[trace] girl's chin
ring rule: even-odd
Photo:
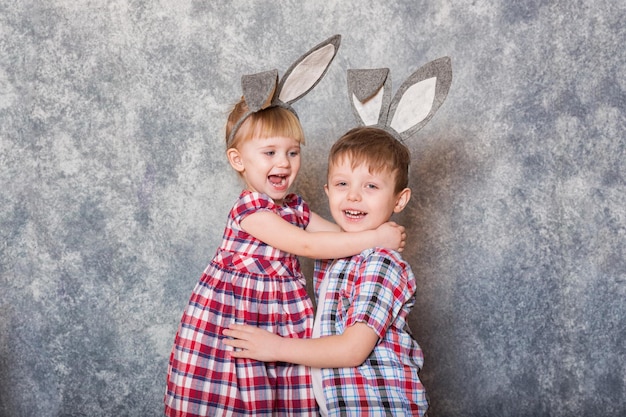
[[[287,193],[287,192],[278,193],[274,192],[272,193],[267,193],[268,196],[272,198],[275,202],[279,202],[283,200],[286,197]]]
[[[280,187],[276,186],[271,187],[266,191],[268,191],[268,195],[272,195],[281,196],[281,198],[287,195],[291,186],[281,186]]]

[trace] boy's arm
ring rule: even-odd
[[[340,258],[355,255],[366,249],[377,246],[402,251],[406,235],[403,227],[392,222],[388,222],[373,230],[351,233],[322,231],[318,232],[309,232],[291,224],[283,219],[278,215],[269,211],[259,211],[245,217],[241,222],[241,227],[249,234],[271,246],[296,255],[312,258],[327,259]]]
[[[373,329],[359,321],[346,329],[343,334],[310,339],[285,338],[253,326],[232,324],[223,334],[235,339],[224,339],[223,343],[229,346],[241,349],[230,353],[231,357],[242,358],[248,358],[268,362],[281,361],[319,368],[355,367],[361,365],[370,354],[378,342],[378,336]]]

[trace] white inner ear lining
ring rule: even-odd
[[[313,52],[300,62],[287,77],[282,87],[279,97],[280,100],[286,103],[293,101],[313,87],[320,78],[334,57],[335,51],[335,45],[329,44]]]
[[[382,88],[371,98],[363,102],[359,101],[357,97],[353,94],[352,98],[354,107],[363,122],[365,126],[377,125],[383,100],[384,92],[384,88]]]
[[[434,103],[437,81],[437,77],[430,77],[411,86],[405,91],[400,99],[395,111],[390,125],[396,132],[401,133],[407,130],[421,122],[429,115]]]

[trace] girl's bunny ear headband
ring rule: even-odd
[[[402,142],[422,128],[434,115],[446,98],[452,82],[452,74],[451,61],[449,57],[443,57],[428,63],[409,76],[391,100],[391,81],[388,68],[374,69],[362,69],[348,70],[348,90],[353,111],[361,126],[375,126],[390,132],[394,137]]]
[[[242,76],[242,86],[243,96],[249,110],[235,124],[229,135],[228,142],[230,144],[239,128],[250,114],[272,107],[284,107],[297,115],[291,104],[303,97],[323,78],[336,54],[340,45],[341,35],[335,35],[314,47],[294,62],[286,72],[281,80],[278,79],[278,70],[273,70]]]

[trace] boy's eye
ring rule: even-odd
[[[376,189],[379,187],[375,184],[367,184],[366,188],[367,187],[369,189]]]
[[[275,155],[275,151],[266,151],[265,154],[269,156],[271,156]]]
[[[299,151],[291,151],[290,153],[289,151],[289,156],[291,157],[295,157],[299,155]]]

